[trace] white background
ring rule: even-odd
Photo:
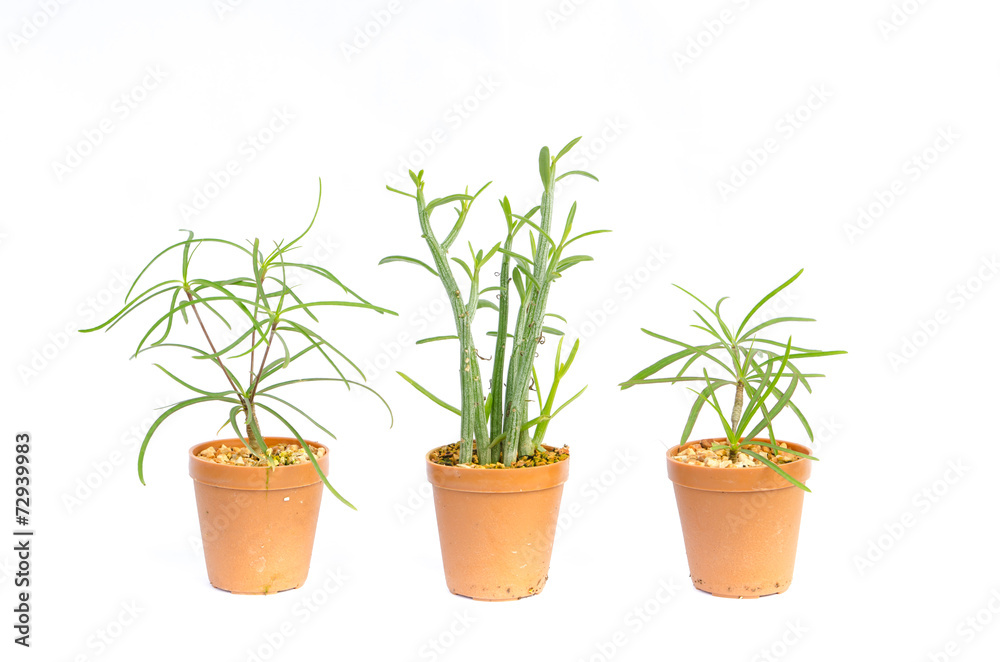
[[[990,2],[861,1],[573,2],[263,2],[38,2],[8,0],[3,7],[0,256],[5,283],[3,439],[25,429],[34,434],[34,648],[12,645],[12,545],[2,547],[4,660],[248,660],[252,650],[274,659],[639,660],[657,659],[940,659],[949,642],[962,660],[996,660],[1000,578],[993,473],[998,360],[992,339],[998,318],[996,177],[1000,5]],[[270,240],[296,235],[313,213],[317,176],[324,178],[324,204],[304,251],[399,318],[349,310],[324,311],[322,328],[364,365],[381,366],[371,381],[394,406],[395,427],[375,399],[321,387],[302,390],[302,401],[334,429],[332,478],[359,513],[326,496],[309,581],[302,589],[264,598],[235,596],[210,588],[205,574],[185,451],[212,437],[225,412],[195,408],[164,425],[149,447],[146,488],[135,478],[136,432],[149,425],[154,408],[186,396],[150,363],[154,359],[216,389],[218,376],[176,354],[126,360],[162,303],[104,336],[74,333],[122,304],[118,278],[129,278],[185,227],[205,236]],[[575,179],[556,202],[559,217],[578,199],[577,228],[615,230],[586,244],[596,262],[577,267],[553,288],[552,306],[585,341],[564,390],[590,387],[550,428],[549,440],[572,445],[573,464],[562,507],[583,513],[564,522],[543,595],[516,603],[484,604],[453,597],[445,587],[422,455],[459,434],[457,418],[431,405],[392,372],[402,369],[454,402],[453,353],[444,345],[413,347],[414,339],[451,330],[449,313],[433,315],[441,284],[414,267],[376,264],[389,253],[426,257],[411,201],[384,191],[404,163],[425,168],[431,197],[495,181],[471,217],[464,237],[485,248],[501,237],[503,222],[494,199],[507,193],[523,213],[537,193],[537,152],[546,143],[555,149],[583,134],[573,165],[598,174],[600,184]],[[615,385],[669,350],[639,327],[695,339],[689,301],[670,283],[681,283],[738,315],[802,266],[806,272],[770,312],[816,317],[819,323],[791,328],[799,344],[851,352],[816,366],[829,376],[798,401],[817,429],[819,462],[807,496],[795,580],[787,594],[755,601],[716,600],[691,588],[663,451],[679,437],[691,397],[681,388],[641,388],[622,393]],[[260,150],[248,144],[279,112],[291,116]],[[13,502],[11,448],[0,453],[5,499]],[[207,185],[231,159],[241,171],[219,190]],[[780,437],[806,441],[796,420],[778,422]],[[182,213],[200,190],[213,196],[196,215]],[[272,651],[267,642],[286,622],[294,632]],[[716,422],[705,416],[695,436],[717,436]],[[335,593],[323,590],[330,572],[347,578]],[[74,150],[88,152],[67,172],[60,167]],[[858,226],[858,208],[872,208],[877,218]],[[662,582],[675,587],[669,599],[656,600]],[[753,172],[744,182],[733,180],[733,167]],[[310,281],[311,297],[334,293]],[[204,260],[209,276],[228,269]],[[901,362],[904,339],[916,345]]]

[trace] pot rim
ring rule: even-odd
[[[706,441],[711,442],[727,441],[724,436],[693,441],[671,447],[667,451],[668,477],[677,485],[706,491],[727,492],[748,492],[784,489],[799,489],[768,466],[736,468],[727,467],[723,468],[684,464],[673,458],[681,450]],[[813,461],[806,458],[799,458],[789,463],[779,466],[793,477],[804,484],[811,474]],[[802,444],[776,439],[776,442],[786,443],[792,450],[810,454],[812,449]],[[762,441],[770,444],[770,438],[754,437],[753,442]]]
[[[189,464],[189,474],[194,481],[221,488],[248,490],[276,490],[300,488],[322,482],[311,462],[302,464],[277,467],[273,470],[268,467],[252,467],[218,464],[201,458],[196,455],[206,448],[223,444],[230,446],[242,446],[242,441],[238,438],[212,440],[194,445],[188,450]],[[329,473],[330,450],[324,444],[304,439],[305,443],[325,449],[326,453],[316,460],[325,475]],[[296,437],[266,436],[263,438],[269,447],[279,444],[300,444]]]
[[[441,465],[431,461],[430,456],[433,452],[451,444],[446,444],[432,449],[425,454],[425,461],[428,479],[434,488],[465,492],[488,493],[514,493],[538,491],[558,487],[565,483],[568,478],[571,455],[553,464],[531,467],[521,467],[514,469],[487,469]],[[552,451],[558,449],[543,443],[543,448]]]

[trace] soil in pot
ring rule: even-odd
[[[291,438],[267,437],[266,441],[280,467],[252,466],[256,461],[237,438],[197,444],[189,450],[189,473],[193,479],[209,581],[213,586],[233,593],[246,594],[268,594],[299,587],[307,578],[324,486],[313,466],[297,441]],[[329,453],[324,445],[309,442],[324,474],[329,468]]]
[[[457,464],[457,443],[431,450],[426,457],[428,477],[432,485],[446,580],[451,593],[479,600],[494,601],[514,600],[539,594],[546,584],[563,488],[569,472],[569,449],[545,447],[534,455],[519,458],[514,467],[505,468],[501,465]]]
[[[711,439],[673,447],[668,452],[668,473],[674,485],[692,581],[696,588],[720,597],[753,598],[784,592],[791,583],[797,546],[804,492],[765,465],[744,454],[734,458],[707,449],[725,440]],[[771,454],[770,458],[800,482],[805,483],[810,474],[812,461],[786,453]],[[788,442],[784,447],[803,453],[809,453],[808,447]]]

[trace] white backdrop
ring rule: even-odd
[[[3,438],[26,429],[34,435],[33,648],[24,651],[5,626],[3,659],[55,660],[302,659],[646,660],[651,659],[995,659],[1000,646],[995,492],[990,482],[999,361],[988,339],[998,320],[996,176],[1000,5],[989,2],[722,0],[710,3],[373,1],[344,3],[187,0],[167,4],[7,0],[0,22],[3,143],[0,254],[5,280]],[[187,227],[202,235],[269,240],[294,236],[313,214],[317,176],[324,179],[324,205],[303,251],[400,317],[348,310],[324,312],[322,328],[349,350],[394,408],[394,428],[374,397],[303,388],[303,401],[334,428],[332,479],[360,512],[325,497],[310,579],[303,589],[259,599],[212,590],[205,574],[185,450],[216,431],[222,412],[195,408],[164,425],[150,446],[145,487],[135,477],[136,446],[156,407],[185,397],[150,361],[213,382],[175,355],[127,360],[154,309],[104,335],[76,334],[122,303],[122,283]],[[548,585],[540,597],[514,603],[478,604],[447,593],[422,455],[458,435],[457,418],[429,403],[392,373],[400,369],[455,401],[451,348],[412,342],[452,328],[434,278],[406,265],[376,266],[385,254],[425,255],[411,202],[384,190],[411,166],[425,168],[431,197],[495,181],[470,218],[466,237],[485,247],[498,239],[503,223],[494,199],[507,193],[522,212],[537,193],[537,152],[544,143],[556,148],[583,134],[573,165],[595,172],[601,183],[578,179],[559,193],[557,214],[578,199],[577,228],[615,230],[587,244],[596,261],[573,269],[553,290],[552,309],[565,315],[584,344],[564,390],[590,389],[551,426],[549,440],[572,445],[573,463]],[[806,273],[771,310],[820,319],[794,330],[799,344],[851,352],[820,365],[829,377],[799,403],[815,425],[819,457],[806,504],[795,581],[787,594],[751,602],[714,599],[691,588],[663,451],[679,437],[691,398],[682,388],[619,390],[615,385],[668,351],[639,327],[690,338],[691,306],[674,282],[712,299],[728,294],[734,316],[802,266]],[[5,542],[2,560],[3,611],[11,620],[14,556]],[[0,454],[3,493],[13,501],[13,448]],[[806,440],[796,421],[784,418],[777,431],[790,441]],[[695,435],[718,435],[716,423],[706,416]],[[318,296],[332,292],[314,280],[305,284]]]

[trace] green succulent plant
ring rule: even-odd
[[[637,385],[703,383],[701,390],[691,389],[696,395],[680,439],[680,444],[686,444],[706,402],[716,413],[725,431],[726,443],[713,445],[712,450],[728,449],[732,461],[742,452],[761,462],[801,489],[810,490],[765,456],[750,449],[755,444],[778,452],[816,460],[812,455],[779,446],[773,428],[774,419],[787,408],[794,413],[812,442],[813,432],[804,414],[792,399],[800,385],[811,393],[810,379],[821,378],[822,374],[805,372],[798,367],[798,361],[847,353],[841,350],[829,351],[807,349],[793,345],[791,336],[785,341],[760,336],[762,331],[783,323],[816,321],[810,318],[785,316],[772,318],[751,326],[754,315],[770,300],[790,285],[802,274],[801,270],[757,302],[738,325],[725,323],[721,313],[721,305],[729,297],[722,297],[713,308],[680,285],[674,285],[691,297],[708,313],[708,318],[697,309],[693,310],[700,323],[690,325],[709,336],[708,343],[691,344],[643,329],[646,334],[669,343],[679,349],[642,370],[620,385],[623,390]],[[732,409],[727,416],[716,393],[722,387],[734,387],[735,392]],[[679,370],[673,377],[653,377],[664,369],[683,361]],[[687,375],[696,362],[702,363],[702,375]],[[766,428],[769,441],[754,440]],[[705,366],[711,366],[723,376],[711,376]]]
[[[268,413],[297,439],[327,488],[346,505],[353,507],[331,484],[319,467],[313,451],[287,417],[292,414],[305,419],[334,439],[334,434],[284,395],[289,386],[310,382],[340,382],[349,390],[353,385],[372,392],[389,408],[378,392],[344,374],[353,370],[364,380],[364,372],[311,325],[320,321],[315,312],[325,307],[351,307],[396,315],[393,311],[371,304],[324,267],[297,261],[290,256],[316,222],[322,197],[322,181],[315,213],[307,228],[291,242],[277,241],[272,249],[265,253],[258,238],[243,245],[225,239],[196,237],[186,229],[187,239],[168,246],[149,261],[131,285],[122,308],[103,323],[83,331],[110,330],[136,310],[169,299],[167,309],[142,336],[131,358],[152,350],[177,349],[193,353],[191,359],[218,364],[229,388],[220,390],[192,385],[160,364],[154,365],[176,382],[197,395],[170,406],[154,421],[142,442],[137,465],[140,480],[144,485],[143,464],[147,446],[160,425],[169,417],[189,407],[202,404],[222,404],[228,408],[227,423],[261,466],[276,467],[279,461],[269,453],[258,419],[259,410]],[[191,276],[194,254],[203,246],[214,246],[234,251],[248,262],[246,273],[219,280]],[[304,274],[320,277],[347,295],[347,299],[304,300],[296,291],[295,279]],[[277,381],[290,366],[309,353],[319,353],[337,376],[295,378]],[[139,291],[139,285],[156,261],[170,253],[180,256],[180,277],[159,282]],[[186,324],[196,322],[207,345],[207,349],[171,341],[178,317]],[[217,319],[235,339],[218,349],[203,318],[203,313]],[[240,358],[247,363],[241,369],[229,366]],[[350,368],[342,369],[338,361],[344,361]],[[243,430],[237,420],[237,416],[243,416]]]
[[[399,374],[424,395],[461,417],[459,463],[471,463],[474,457],[480,465],[500,463],[510,467],[519,456],[532,455],[542,445],[550,420],[585,391],[586,387],[555,408],[556,391],[578,352],[579,341],[575,342],[564,363],[561,337],[558,345],[551,388],[545,398],[534,364],[537,348],[546,334],[560,336],[564,333],[545,324],[546,318],[566,319],[546,311],[552,286],[571,267],[594,258],[586,255],[568,255],[568,249],[578,240],[607,230],[596,230],[572,235],[577,206],[571,205],[560,233],[553,232],[555,183],[566,177],[577,175],[597,180],[592,174],[580,170],[556,174],[557,163],[581,140],[576,137],[553,157],[547,146],[540,150],[538,166],[543,189],[540,204],[523,215],[514,214],[508,197],[499,201],[506,224],[506,237],[486,251],[469,248],[469,261],[449,254],[463,228],[472,205],[490,183],[471,195],[467,191],[426,201],[423,171],[409,173],[415,187],[415,194],[386,187],[415,201],[420,230],[432,257],[432,265],[411,257],[394,255],[385,258],[379,263],[402,262],[417,265],[439,278],[450,303],[457,334],[424,339],[418,342],[457,341],[461,407],[450,405],[404,374]],[[484,397],[483,375],[473,333],[473,322],[478,311],[486,307],[498,313],[495,329],[488,334],[496,338],[488,395]],[[454,203],[457,215],[448,234],[441,240],[431,225],[431,215],[437,209]],[[481,288],[481,274],[484,266],[499,254],[498,284]],[[463,296],[451,265],[458,265],[469,281],[468,295]],[[533,418],[529,413],[529,393],[536,390],[539,412]],[[528,250],[515,250],[515,240],[528,234]],[[509,328],[511,305],[516,301],[517,310],[512,333]],[[496,291],[498,304],[482,296]]]

